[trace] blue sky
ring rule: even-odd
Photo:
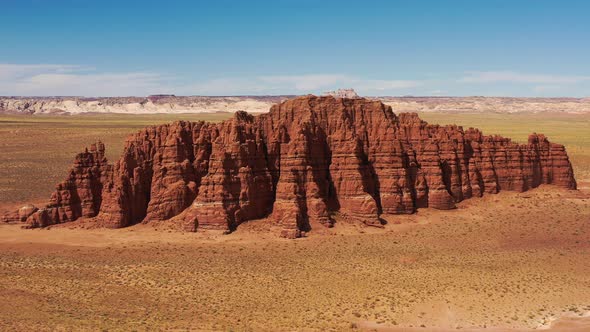
[[[341,87],[353,87],[362,95],[590,96],[590,1],[498,0],[333,1],[305,0],[281,1],[168,1],[0,0],[0,95],[64,95],[111,96],[168,93],[183,95],[306,94]]]

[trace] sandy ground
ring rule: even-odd
[[[580,190],[567,192],[547,185],[525,193],[503,193],[465,201],[452,211],[421,210],[413,216],[384,216],[388,223],[383,230],[352,224],[339,214],[334,229],[315,228],[306,239],[279,240],[276,227],[264,220],[249,222],[230,235],[209,232],[181,233],[169,230],[165,225],[140,225],[120,230],[86,229],[83,221],[42,230],[24,230],[18,225],[0,225],[0,331],[143,331],[147,330],[200,331],[457,331],[528,331],[548,328],[554,331],[588,331],[590,304],[590,180],[590,147],[587,116],[464,114],[459,115],[428,113],[423,118],[434,123],[455,123],[482,128],[486,133],[499,133],[523,142],[531,131],[545,132],[554,141],[567,145]],[[57,182],[63,179],[75,153],[98,138],[107,143],[110,160],[120,156],[125,136],[146,125],[180,119],[220,121],[229,114],[124,116],[116,115],[53,117],[0,117],[0,211],[30,202],[43,206]]]
[[[307,238],[295,240],[278,239],[276,227],[263,220],[246,223],[229,236],[213,232],[181,233],[143,224],[120,230],[83,229],[85,223],[74,223],[48,229],[26,230],[17,225],[0,225],[0,329],[8,331],[100,330],[289,331],[372,331],[525,331],[542,328],[558,331],[588,331],[590,322],[584,314],[590,310],[590,198],[587,182],[581,182],[581,191],[568,191],[546,186],[524,193],[506,192],[460,203],[458,209],[450,211],[422,210],[414,216],[385,216],[389,223],[382,229],[351,224],[339,215],[333,229],[314,229]]]

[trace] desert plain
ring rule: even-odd
[[[147,330],[246,331],[302,330],[307,331],[384,331],[467,330],[526,331],[543,328],[559,331],[589,331],[590,293],[590,120],[589,114],[535,113],[424,113],[419,116],[431,123],[464,125],[524,142],[529,134],[537,131],[566,146],[578,184],[578,190],[570,191],[547,185],[523,193],[507,192],[462,201],[454,211],[420,209],[417,214],[385,216],[387,223],[383,229],[349,223],[345,217],[337,215],[335,228],[315,230],[305,238],[293,240],[279,239],[273,226],[264,220],[249,221],[227,236],[213,231],[185,233],[156,226],[140,225],[115,230],[87,229],[85,223],[72,223],[27,231],[14,224],[0,224],[0,329],[8,331],[100,330],[117,331]],[[141,115],[92,114],[63,116],[0,115],[0,209],[10,209],[29,201],[41,205],[48,198],[55,184],[64,178],[75,154],[99,138],[106,144],[108,160],[116,160],[122,151],[125,137],[143,127],[178,119],[219,121],[232,116],[228,113],[205,114]]]

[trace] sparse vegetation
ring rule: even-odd
[[[37,230],[21,230],[18,225],[0,225],[0,327],[4,330],[233,330],[237,331],[284,330],[368,330],[382,326],[414,327],[425,330],[433,326],[457,327],[537,327],[564,313],[581,314],[590,310],[590,224],[590,198],[587,190],[572,192],[544,186],[525,193],[504,192],[462,202],[454,211],[421,210],[415,215],[384,216],[388,225],[383,230],[349,223],[336,213],[336,227],[314,232],[307,238],[296,240],[278,239],[271,226],[263,221],[245,223],[233,234],[161,232],[143,224],[122,230],[78,230],[76,224]],[[75,153],[99,137],[108,145],[110,160],[119,156],[125,135],[145,125],[181,118],[196,120],[200,116],[86,116],[68,117],[0,117],[0,196],[3,203],[46,199],[54,184],[63,178]],[[590,140],[587,117],[536,115],[476,115],[424,114],[426,121],[480,127],[487,133],[499,133],[523,142],[531,131],[545,132],[553,141],[566,144],[579,181],[590,178]],[[210,115],[215,121],[229,115]]]

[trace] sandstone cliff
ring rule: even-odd
[[[332,214],[337,211],[351,219],[371,225],[381,225],[380,215],[413,213],[419,208],[451,209],[462,200],[504,190],[524,191],[547,183],[570,189],[576,189],[572,168],[563,145],[551,143],[542,135],[532,134],[527,144],[518,144],[499,136],[485,136],[478,129],[426,124],[413,113],[394,114],[391,108],[379,102],[360,98],[353,99],[307,96],[288,100],[272,107],[269,113],[254,116],[240,111],[231,119],[221,123],[181,122],[146,128],[128,138],[122,157],[113,166],[107,163],[101,142],[78,155],[67,180],[58,185],[47,207],[33,213],[27,220],[28,227],[39,227],[76,220],[81,217],[89,218],[99,226],[117,228],[143,222],[168,221],[190,231],[204,229],[233,230],[244,221],[268,217],[283,229],[282,236],[293,238],[316,227],[333,225]]]

